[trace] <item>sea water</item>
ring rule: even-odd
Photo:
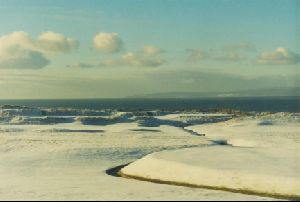
[[[68,99],[46,100],[0,100],[0,105],[15,105],[32,107],[53,108],[64,108],[87,109],[95,110],[108,109],[123,110],[127,111],[134,110],[153,110],[157,109],[164,110],[189,110],[193,109],[198,110],[221,109],[231,109],[244,111],[271,112],[300,112],[300,97],[244,97],[242,98],[212,98],[190,99],[139,99],[135,98],[121,99]]]

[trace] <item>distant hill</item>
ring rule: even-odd
[[[257,89],[252,90],[227,92],[174,92],[158,93],[148,94],[138,95],[127,97],[128,98],[201,98],[222,97],[253,97],[274,96],[299,96],[300,98],[300,87],[298,88],[291,88],[269,89],[261,89],[257,90]]]

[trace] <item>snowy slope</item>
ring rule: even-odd
[[[226,190],[230,189],[243,192],[251,192],[259,194],[281,195],[286,197],[295,196],[300,197],[300,155],[295,151],[289,150],[282,154],[281,150],[271,149],[267,149],[239,148],[227,146],[213,146],[204,148],[195,148],[171,151],[155,153],[133,163],[121,170],[125,175],[139,177],[154,180],[166,181],[213,188],[218,188]]]
[[[197,189],[155,184],[110,176],[105,173],[107,169],[134,161],[150,153],[166,150],[193,147],[201,147],[210,143],[206,140],[189,134],[180,128],[169,126],[164,126],[152,128],[139,127],[137,123],[124,123],[104,126],[92,125],[83,125],[79,122],[51,125],[0,125],[0,200],[272,200],[272,198],[261,197],[227,192],[202,189]],[[159,132],[152,132],[154,129]]]
[[[148,111],[121,112],[110,110],[43,109],[35,109],[23,107],[14,107],[8,106],[0,108],[0,200],[272,200],[273,198],[254,196],[230,192],[163,185],[114,177],[106,174],[107,169],[132,162],[154,152],[178,150],[185,148],[202,148],[213,144],[213,137],[201,137],[192,135],[181,127],[189,125],[210,122],[218,122],[230,119],[232,115],[178,113],[161,111],[147,112]],[[196,131],[198,126],[189,126]]]
[[[122,169],[121,173],[125,176],[136,178],[161,181],[180,184],[209,187],[211,188],[254,193],[278,196],[287,198],[292,197],[296,197],[300,198],[300,130],[299,115],[283,114],[275,114],[256,117],[246,117],[218,123],[190,126],[187,129],[206,134],[207,141],[211,141],[212,146],[171,151],[167,151],[151,154],[137,161]],[[229,144],[224,146],[220,144]]]

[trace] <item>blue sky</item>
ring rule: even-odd
[[[168,92],[225,92],[241,90],[294,87],[298,85],[300,58],[300,0],[153,0],[149,1],[135,0],[30,0],[0,0],[0,99],[19,98],[88,98],[121,97],[142,94]]]

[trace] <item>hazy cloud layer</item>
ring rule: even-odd
[[[66,67],[71,68],[80,68],[84,69],[93,68],[97,66],[97,65],[90,64],[81,62],[77,62],[79,63],[70,64],[66,65]]]
[[[300,55],[296,53],[292,52],[285,48],[281,47],[280,47],[275,50],[276,51],[267,52],[263,52],[259,55],[257,59],[257,63],[261,64],[272,65],[294,65],[299,63],[300,61]]]
[[[187,60],[190,61],[195,62],[208,59],[216,61],[238,62],[246,59],[248,58],[244,55],[248,52],[254,52],[256,49],[255,45],[251,43],[246,42],[242,43],[238,43],[228,44],[220,48],[216,49],[211,49],[207,51],[203,49],[186,49],[189,54]]]
[[[241,76],[237,76],[229,74],[213,73],[198,71],[174,70],[147,71],[144,76],[138,76],[134,74],[141,72],[133,71],[129,74],[127,70],[121,69],[117,74],[113,75],[114,79],[105,75],[82,76],[66,75],[46,75],[38,74],[34,75],[23,74],[11,75],[11,78],[6,75],[0,75],[0,81],[5,81],[0,87],[0,95],[7,96],[7,88],[14,89],[18,96],[29,98],[40,98],[40,91],[47,93],[45,98],[67,98],[74,97],[78,98],[95,97],[120,97],[153,93],[168,92],[219,92],[223,94],[228,92],[247,91],[252,95],[249,90],[262,90],[262,94],[266,92],[261,89],[285,89],[291,86],[295,86],[295,80],[300,75],[286,76],[266,76],[250,78]]]
[[[247,42],[240,42],[242,43],[237,43],[229,44],[225,45],[222,49],[225,51],[230,51],[228,52],[237,51],[256,51],[256,47],[253,43]]]
[[[44,56],[41,52],[35,51],[27,50],[20,48],[14,48],[11,52],[11,57],[0,58],[0,69],[38,69],[42,68],[46,66],[51,62],[46,58]]]
[[[224,53],[222,55],[216,56],[213,58],[217,61],[227,61],[236,62],[241,61],[246,59],[246,57],[239,54],[240,53],[234,52],[228,52]]]
[[[105,33],[103,32],[96,35],[93,40],[94,47],[99,51],[105,53],[115,53],[120,52],[123,48],[123,42],[122,40],[117,33]]]
[[[29,34],[25,32],[20,31],[18,32],[14,32],[8,35],[0,37],[0,68],[5,69],[39,69],[44,67],[50,63],[50,62],[45,55],[69,52],[77,48],[78,48],[79,43],[75,40],[71,38],[68,38],[60,34],[52,32],[46,32],[40,35],[37,39],[33,39]]]
[[[189,52],[188,58],[187,60],[189,61],[196,62],[196,61],[208,59],[210,56],[208,52],[202,49],[187,49],[188,54]]]
[[[228,62],[238,62],[246,60],[254,61],[258,64],[267,65],[295,65],[300,63],[300,54],[291,51],[284,47],[280,47],[273,51],[267,51],[260,53],[258,57],[254,57],[253,52],[257,51],[255,45],[251,43],[239,43],[235,44],[230,44],[218,49],[212,49],[209,51],[202,49],[187,49],[188,55],[187,60],[190,61],[195,62],[208,59],[211,61]]]
[[[203,91],[210,92],[217,91],[221,92],[232,91],[238,91],[254,89],[269,88],[281,88],[295,85],[295,79],[300,75],[288,76],[269,76],[269,75],[250,78],[248,77],[237,75],[233,75],[229,73],[206,72],[200,71],[177,70],[169,71],[152,72],[148,73],[147,78],[151,78],[151,82],[159,87],[160,92],[182,92],[193,91],[197,92]]]

